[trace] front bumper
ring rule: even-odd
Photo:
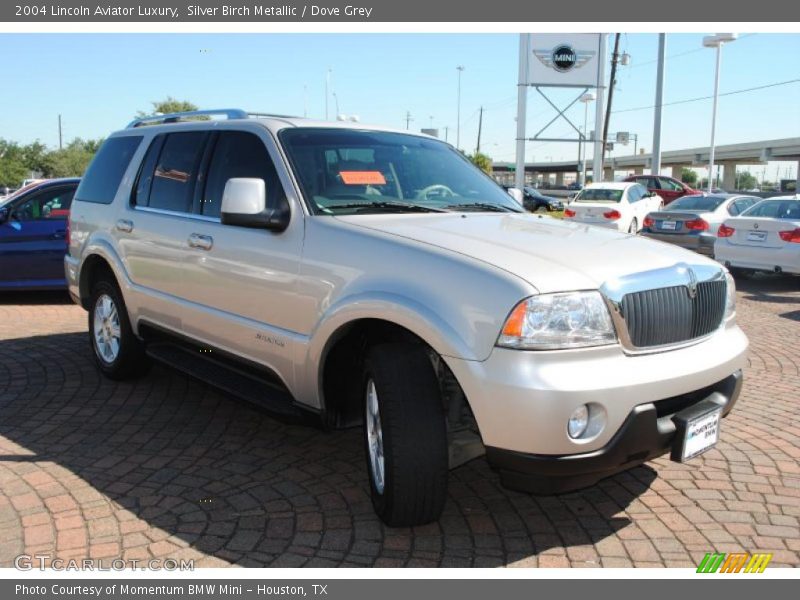
[[[641,234],[643,237],[672,244],[697,252],[706,256],[714,257],[714,246],[716,239],[714,235],[702,233],[698,235],[661,233],[644,230]]]
[[[64,261],[65,277],[68,291],[71,298],[76,304],[81,304],[79,285],[79,261],[71,256],[70,254],[65,254]]]
[[[742,372],[738,371],[713,385],[693,393],[635,406],[613,438],[603,448],[587,453],[557,456],[519,453],[494,447],[487,447],[487,461],[500,472],[502,484],[512,489],[541,494],[563,493],[592,485],[602,479],[635,466],[670,451],[676,436],[676,425],[673,419],[676,414],[703,401],[712,402],[722,407],[723,417],[729,413],[739,396],[742,384]]]

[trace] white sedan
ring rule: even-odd
[[[641,230],[645,218],[649,212],[660,210],[663,206],[663,199],[640,184],[632,182],[603,182],[588,184],[570,203],[564,212],[564,218],[571,221],[612,228],[634,234]]]
[[[737,217],[726,219],[719,229],[714,248],[715,258],[729,268],[733,274],[760,271],[800,274],[800,195],[769,198],[758,203]]]

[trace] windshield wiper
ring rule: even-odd
[[[398,202],[391,202],[383,201],[381,202],[363,202],[355,203],[333,204],[321,207],[328,210],[345,209],[362,209],[371,210],[376,209],[403,212],[447,212],[446,210],[417,204]]]
[[[495,204],[475,202],[477,203],[452,204],[444,207],[448,209],[454,209],[482,211],[499,212],[520,212],[507,207]]]

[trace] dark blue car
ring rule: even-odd
[[[63,260],[67,247],[67,219],[74,194],[80,180],[76,178],[50,180],[27,187],[0,201],[0,290],[58,289],[66,287]]]

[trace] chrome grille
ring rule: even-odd
[[[630,342],[635,348],[644,348],[682,343],[708,335],[720,326],[724,315],[726,300],[726,280],[715,280],[696,283],[696,296],[692,298],[686,285],[680,285],[625,294],[619,306],[621,316],[624,320]]]

